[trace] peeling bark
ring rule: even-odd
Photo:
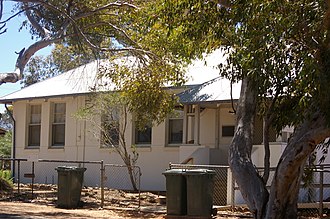
[[[248,79],[243,79],[242,83],[240,99],[239,99],[237,111],[237,129],[233,138],[230,148],[229,164],[241,192],[249,208],[253,213],[256,218],[263,218],[264,210],[268,200],[268,192],[261,177],[260,177],[253,164],[251,158],[251,152],[253,144],[252,138],[253,134],[254,121],[256,110],[256,101],[257,95],[251,83]]]
[[[330,135],[330,129],[327,127],[326,120],[320,112],[316,112],[312,117],[305,120],[300,126],[296,128],[295,132],[283,153],[278,164],[272,184],[269,202],[267,212],[267,218],[273,219],[293,218],[297,218],[297,203],[299,192],[300,183],[304,167],[309,155],[313,152],[317,145]]]
[[[16,83],[20,78],[19,79],[19,75],[18,71],[17,73],[13,72],[15,73],[6,73],[0,74],[0,85],[4,83]]]

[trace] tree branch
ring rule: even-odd
[[[16,83],[19,79],[19,74],[18,72],[15,72],[11,73],[6,73],[0,74],[0,85],[2,85],[4,83]]]
[[[21,79],[25,67],[30,58],[38,51],[52,44],[60,41],[69,36],[74,36],[78,37],[89,47],[97,51],[114,52],[124,52],[128,51],[135,54],[145,61],[149,57],[157,57],[156,55],[139,47],[137,43],[132,40],[124,30],[109,22],[99,22],[89,26],[107,25],[107,26],[112,28],[126,39],[130,41],[130,43],[134,44],[136,48],[131,47],[123,48],[119,48],[101,47],[93,43],[88,37],[84,31],[84,26],[82,27],[78,25],[77,20],[95,15],[102,11],[109,9],[112,7],[127,7],[135,9],[138,8],[134,5],[126,2],[120,3],[121,2],[110,3],[99,7],[88,12],[77,15],[71,15],[70,7],[63,10],[48,2],[43,0],[11,0],[14,2],[22,3],[24,10],[20,11],[3,22],[4,23],[21,13],[25,11],[28,19],[33,28],[39,33],[42,39],[39,41],[33,44],[25,50],[21,50],[16,62],[16,68],[14,72],[2,74],[0,77],[0,83],[15,82]],[[51,34],[47,28],[42,27],[36,18],[38,18],[32,12],[32,10],[37,10],[35,4],[45,7],[52,11],[61,15],[65,20],[57,31]],[[73,32],[65,35],[67,28],[72,25]],[[1,5],[1,11],[3,0],[0,0]]]
[[[102,11],[108,9],[112,7],[122,7],[126,6],[130,8],[137,9],[138,9],[138,7],[132,4],[126,2],[122,3],[121,3],[113,2],[115,3],[110,3],[101,7],[94,9],[94,10],[87,13],[82,14],[76,18],[80,18],[87,17],[96,13],[100,11]]]
[[[5,20],[4,21],[0,21],[0,24],[2,24],[6,23],[10,20],[17,16],[18,15],[24,12],[26,10],[20,10],[20,11],[11,16]]]
[[[212,1],[222,6],[223,7],[227,8],[231,8],[230,0],[214,0]]]
[[[50,35],[50,31],[47,29],[39,25],[39,24],[36,20],[32,15],[30,9],[31,11],[31,7],[28,6],[28,3],[23,3],[26,14],[27,17],[32,26],[38,31],[43,38],[48,38]]]
[[[87,26],[86,25],[86,29],[93,27],[97,27],[99,26],[106,25],[111,27],[116,31],[123,35],[125,39],[126,39],[132,43],[133,44],[137,46],[135,47],[141,49],[142,47],[136,42],[132,39],[130,37],[125,31],[126,30],[124,30],[109,22],[98,22],[98,23]],[[83,34],[85,34],[84,32]]]
[[[3,0],[0,0],[0,21],[2,19],[3,11]]]
[[[64,39],[60,38],[56,38],[54,39],[47,39],[39,41],[33,44],[25,50],[23,54],[17,59],[16,66],[19,70],[19,75],[20,73],[19,79],[22,76],[25,66],[31,57],[38,51],[54,43],[60,42],[60,41]]]

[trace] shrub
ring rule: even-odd
[[[3,192],[11,192],[13,189],[13,178],[11,176],[11,171],[9,170],[0,170],[0,191]]]

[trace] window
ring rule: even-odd
[[[171,118],[169,118],[168,131],[168,144],[182,144],[183,138],[183,111],[181,110],[176,110],[174,115],[171,116]]]
[[[113,111],[103,115],[102,118],[101,140],[101,147],[111,147],[119,145],[119,115],[117,112]]]
[[[222,137],[233,137],[234,135],[235,130],[235,126],[222,126]]]
[[[193,105],[188,105],[187,108],[186,120],[187,122],[187,140],[186,144],[194,144],[195,142],[195,109]]]
[[[40,146],[40,142],[41,122],[41,105],[31,105],[29,109],[29,115],[28,134],[28,147],[38,147]]]
[[[51,136],[52,134],[51,140],[52,146],[64,146],[65,142],[65,130],[66,110],[66,104],[64,103],[54,103],[53,106],[52,126],[51,131]]]
[[[146,125],[143,129],[139,129],[135,128],[135,144],[151,144],[152,129],[151,125]]]

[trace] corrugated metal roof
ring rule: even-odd
[[[91,88],[97,83],[97,79],[96,74],[98,70],[98,62],[96,61],[91,63],[69,71],[54,77],[45,80],[34,84],[15,92],[0,98],[0,103],[5,103],[10,102],[14,100],[27,99],[40,98],[54,96],[58,96],[73,95],[85,93],[90,92]]]
[[[221,77],[218,77],[201,84],[195,85],[191,88],[177,95],[179,96],[180,102],[184,104],[187,103],[211,102],[223,101],[234,99],[238,99],[240,95],[240,83],[233,84],[232,87],[232,98],[231,95],[231,85],[229,80]]]
[[[91,63],[69,71],[55,77],[47,79],[0,98],[0,103],[9,103],[18,100],[64,96],[75,95],[90,93],[92,88],[96,88],[96,90],[104,90],[104,88],[97,85],[104,83],[106,79],[97,78],[100,65],[100,61],[95,61]],[[205,63],[201,61],[196,61],[193,65],[189,66],[187,74],[189,79],[187,83],[188,87],[188,90],[180,94],[180,100],[184,103],[211,101],[230,100],[230,84],[229,80],[219,77],[219,71],[216,63],[212,65],[205,65]],[[132,65],[136,59],[130,57],[114,60],[114,62],[126,65]],[[233,98],[238,100],[239,96],[240,86],[237,84],[233,86]],[[111,90],[113,88],[109,82],[108,85],[107,90]],[[218,59],[218,55],[211,59],[211,61]]]

